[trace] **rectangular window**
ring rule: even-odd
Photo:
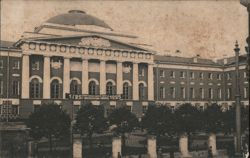
[[[180,78],[185,78],[185,72],[181,71],[180,74]]]
[[[144,105],[142,107],[142,112],[145,113],[147,112],[148,106]]]
[[[232,91],[231,88],[228,88],[227,91],[227,99],[231,99],[232,95]]]
[[[4,80],[0,79],[0,95],[3,95],[3,88],[4,84],[3,86],[3,81]]]
[[[170,71],[170,76],[171,78],[175,78],[175,72],[174,71]]]
[[[231,73],[227,73],[227,80],[230,80],[231,78]]]
[[[165,97],[165,88],[164,87],[160,87],[160,99],[164,99]]]
[[[245,87],[244,90],[244,97],[245,99],[248,98],[248,87]]]
[[[4,64],[3,59],[0,59],[0,68],[1,70],[4,66]]]
[[[160,77],[165,77],[164,70],[160,70],[160,71],[159,74],[160,72]]]
[[[202,79],[204,78],[204,74],[202,73],[203,72],[199,73],[199,78]]]
[[[190,98],[194,99],[195,97],[195,93],[194,88],[190,88]]]
[[[14,62],[13,69],[20,69],[20,61],[16,60]]]
[[[217,91],[218,99],[222,99],[222,92],[221,88],[218,88]]]
[[[175,88],[174,87],[170,87],[170,92],[171,98],[175,98]]]
[[[211,81],[213,78],[213,74],[212,73],[208,73],[208,77]]]
[[[181,87],[181,98],[184,99],[185,99],[185,88],[183,87]]]
[[[33,61],[31,67],[32,65],[32,70],[39,70],[39,61]]]
[[[208,89],[208,93],[209,97],[208,95],[209,99],[213,99],[213,89],[211,88]]]
[[[15,95],[19,95],[19,81],[13,81],[12,84],[12,94]]]
[[[200,88],[199,91],[201,98],[202,99],[204,99],[204,88]]]
[[[190,72],[190,78],[193,79],[194,79],[194,72]]]

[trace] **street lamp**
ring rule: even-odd
[[[239,77],[239,54],[240,50],[237,40],[234,48],[235,54],[235,62],[236,78],[236,92],[235,96],[236,108],[236,150],[235,157],[242,157],[241,154],[241,109],[240,94]]]

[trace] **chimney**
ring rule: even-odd
[[[201,56],[198,54],[194,57],[193,58],[193,62],[196,63],[198,62],[198,58]]]

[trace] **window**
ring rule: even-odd
[[[142,107],[142,112],[145,113],[147,112],[148,106],[144,105]]]
[[[32,61],[32,66],[31,64],[32,70],[39,70],[39,61]]]
[[[4,84],[3,86],[3,81],[4,80],[0,79],[0,95],[3,95],[3,88]]]
[[[228,88],[227,91],[227,99],[231,99],[232,95],[232,91],[231,88]]]
[[[0,107],[1,111],[2,116],[3,115],[7,115],[8,114],[10,116],[15,116],[19,114],[19,109],[17,105],[1,105],[1,109]]]
[[[93,81],[92,80],[89,84],[89,95],[96,95],[96,83]]]
[[[141,100],[145,99],[145,89],[143,83],[140,83],[139,86],[139,99]]]
[[[185,78],[185,72],[181,71],[180,74],[180,76],[181,78]]]
[[[195,97],[195,93],[194,88],[190,88],[190,98],[194,99]]]
[[[213,89],[211,88],[208,89],[208,93],[209,97],[208,95],[209,99],[213,99]]]
[[[165,76],[164,71],[165,70],[160,70],[160,77],[164,77]]]
[[[59,98],[60,87],[59,86],[59,81],[55,79],[55,80],[52,81],[51,86],[51,98]]]
[[[193,79],[194,79],[194,72],[190,72],[190,78]]]
[[[36,79],[32,79],[30,85],[30,97],[33,98],[40,98],[40,85],[39,80],[35,78]]]
[[[34,108],[34,112],[37,112],[39,109],[41,105],[34,105],[33,108]]]
[[[106,94],[109,95],[113,95],[113,86],[112,82],[108,82],[106,85]]]
[[[204,74],[202,73],[203,72],[199,73],[199,78],[202,79],[204,78]]]
[[[213,74],[212,73],[208,73],[208,77],[210,80],[213,79]]]
[[[171,78],[175,78],[175,72],[174,71],[170,71],[170,76]]]
[[[218,88],[217,91],[218,99],[222,99],[222,92],[221,88]]]
[[[174,87],[170,87],[170,94],[171,98],[175,98],[175,88]]]
[[[164,87],[160,87],[160,99],[164,99],[165,97],[165,88]]]
[[[217,79],[220,80],[221,80],[221,74],[217,74]]]
[[[230,80],[231,78],[231,73],[227,73],[227,80]]]
[[[20,62],[17,60],[14,61],[13,69],[19,69],[20,67]]]
[[[204,88],[200,88],[199,91],[199,93],[201,97],[201,99],[204,99]]]
[[[244,90],[244,98],[248,98],[248,94],[247,96],[248,91],[248,87],[245,87]]]
[[[144,76],[145,75],[145,71],[144,67],[139,67],[139,76]]]
[[[12,94],[15,95],[19,95],[19,81],[13,81],[12,84]]]
[[[123,99],[129,99],[129,86],[127,82],[123,84]]]
[[[0,68],[1,70],[4,66],[4,64],[3,59],[0,59]]]
[[[72,80],[70,86],[70,93],[74,95],[80,94],[80,89],[78,84],[76,80]]]
[[[181,98],[184,99],[185,99],[185,88],[183,87],[181,87]]]

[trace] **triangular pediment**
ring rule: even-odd
[[[106,48],[117,49],[132,50],[143,51],[147,51],[146,49],[130,44],[113,39],[97,35],[88,35],[84,36],[77,36],[63,37],[59,37],[43,38],[33,40],[35,41],[42,41],[53,44],[54,43],[59,44],[63,44],[75,46],[82,46],[100,48]]]

